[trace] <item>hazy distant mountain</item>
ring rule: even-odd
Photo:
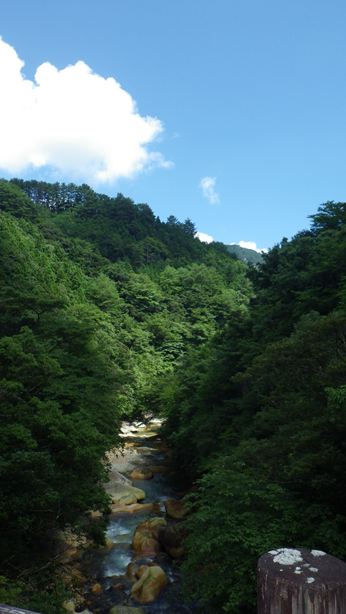
[[[231,245],[226,245],[227,250],[231,253],[235,254],[239,259],[254,265],[262,263],[263,259],[262,254],[254,250],[247,248],[245,248],[235,244]]]

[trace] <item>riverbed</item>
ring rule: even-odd
[[[115,451],[110,454],[111,474],[118,479],[126,478],[126,486],[130,485],[144,492],[145,496],[138,502],[124,505],[121,499],[112,506],[112,513],[109,518],[106,536],[107,547],[92,553],[89,562],[89,569],[92,579],[89,589],[88,601],[90,610],[96,614],[109,614],[112,607],[121,605],[136,609],[147,614],[189,614],[195,610],[185,603],[182,594],[182,581],[180,571],[180,557],[172,558],[163,547],[155,554],[140,555],[133,550],[132,543],[134,532],[142,522],[154,518],[164,518],[170,526],[181,522],[167,515],[165,502],[169,500],[178,501],[182,496],[170,463],[169,451],[159,435],[160,421],[154,420],[146,424],[142,423],[124,424],[121,433],[125,446],[121,452]],[[165,572],[167,585],[152,603],[139,603],[130,595],[133,584],[129,579],[129,564],[158,566]],[[133,471],[148,472],[153,475],[148,479],[132,479]]]

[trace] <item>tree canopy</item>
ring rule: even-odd
[[[118,433],[121,419],[142,415],[148,408],[166,417],[165,434],[173,449],[176,464],[190,489],[187,547],[183,568],[187,591],[203,612],[253,613],[256,558],[266,550],[284,546],[308,546],[346,558],[345,520],[346,362],[346,246],[345,203],[327,202],[311,218],[311,228],[275,246],[255,267],[249,267],[216,242],[206,246],[195,238],[194,222],[170,217],[163,223],[146,204],[136,204],[121,194],[111,197],[95,193],[89,186],[17,180],[0,181],[0,381],[0,481],[2,496],[0,505],[1,595],[16,595],[17,605],[35,606],[36,585],[14,583],[21,571],[50,558],[52,537],[57,529],[69,526],[86,530],[86,511],[107,508],[108,500],[102,486],[107,474],[106,451],[119,444]],[[39,608],[48,614],[56,612],[45,597]]]
[[[176,452],[177,462],[197,485],[190,500],[193,512],[188,521],[188,553],[184,566],[188,588],[210,612],[252,612],[254,608],[256,559],[267,550],[282,546],[319,548],[342,558],[346,558],[345,520],[346,404],[346,326],[345,293],[346,232],[344,203],[326,203],[312,219],[311,230],[301,232],[290,241],[284,240],[263,257],[263,263],[249,273],[254,285],[254,296],[249,309],[229,318],[226,327],[203,346],[187,354],[181,367],[167,377],[161,398],[168,419],[166,432]]]
[[[222,246],[207,247],[194,238],[195,228],[190,220],[161,222],[146,204],[137,204],[120,194],[113,198],[96,193],[88,187],[30,181],[0,181],[0,381],[0,480],[1,490],[0,517],[3,529],[0,533],[0,547],[3,555],[0,574],[12,581],[24,570],[42,562],[52,553],[52,537],[60,527],[87,528],[86,513],[92,510],[108,510],[108,500],[103,487],[107,471],[105,452],[120,444],[118,435],[121,419],[139,415],[157,403],[160,378],[173,371],[190,346],[199,347],[219,330],[232,312],[247,308],[252,287],[246,276],[246,267],[229,256]],[[35,594],[26,586],[31,596],[17,600],[16,605],[32,605]],[[50,611],[45,600],[40,610]]]

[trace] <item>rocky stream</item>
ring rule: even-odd
[[[186,512],[170,465],[169,450],[161,439],[158,431],[161,421],[154,419],[147,423],[122,424],[121,435],[124,440],[123,452],[113,451],[108,455],[111,466],[110,479],[106,489],[112,499],[111,512],[106,535],[106,547],[87,551],[83,566],[90,580],[84,590],[88,610],[95,614],[188,614],[194,610],[183,602],[179,561],[183,553],[184,530],[181,522]]]

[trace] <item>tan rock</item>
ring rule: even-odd
[[[149,530],[152,534],[154,536],[158,538],[160,531],[162,528],[167,526],[167,521],[162,517],[157,516],[159,517],[154,517],[144,521],[139,526],[145,530]]]
[[[91,592],[94,594],[98,594],[102,592],[102,585],[99,583],[94,583],[91,588]]]
[[[75,614],[76,610],[75,609],[77,606],[79,614],[93,614],[87,609],[82,610],[80,609],[84,604],[85,606],[85,600],[83,599],[78,598],[75,600],[73,599],[64,601],[62,605],[63,609],[70,614]]]
[[[134,514],[143,512],[147,511],[149,512],[153,511],[157,513],[160,511],[160,504],[156,503],[136,503],[128,505],[120,504],[115,504],[111,505],[111,514],[125,513]]]
[[[142,470],[136,469],[131,472],[130,476],[132,480],[148,480],[153,478],[153,473],[149,470]]]
[[[112,468],[108,475],[108,479],[111,484],[115,484],[118,483],[123,484],[128,486],[132,486],[132,485],[131,481],[113,467]]]
[[[183,519],[186,515],[187,514],[187,510],[183,503],[181,501],[172,499],[167,499],[165,503],[166,512],[169,517],[173,519],[179,520]]]
[[[161,548],[158,540],[151,536],[149,533],[137,532],[133,539],[132,546],[137,556],[138,555],[142,555],[149,556],[158,554],[160,552]]]
[[[155,517],[141,523],[136,529],[132,541],[132,546],[136,554],[149,555],[154,555],[161,551],[159,540],[159,535],[163,528],[166,527],[167,523],[162,517]]]
[[[117,504],[130,505],[136,502],[145,498],[145,492],[141,489],[119,483],[113,484],[107,484],[105,489],[107,493],[111,496],[112,500],[112,504]]]
[[[139,603],[144,604],[151,603],[155,601],[167,584],[168,580],[166,573],[158,566],[152,566],[142,565],[138,571],[139,579],[133,586],[131,590],[131,597]]]
[[[95,521],[96,521],[102,518],[103,517],[103,513],[101,511],[95,510],[93,510],[89,512],[89,516],[90,520]]]

